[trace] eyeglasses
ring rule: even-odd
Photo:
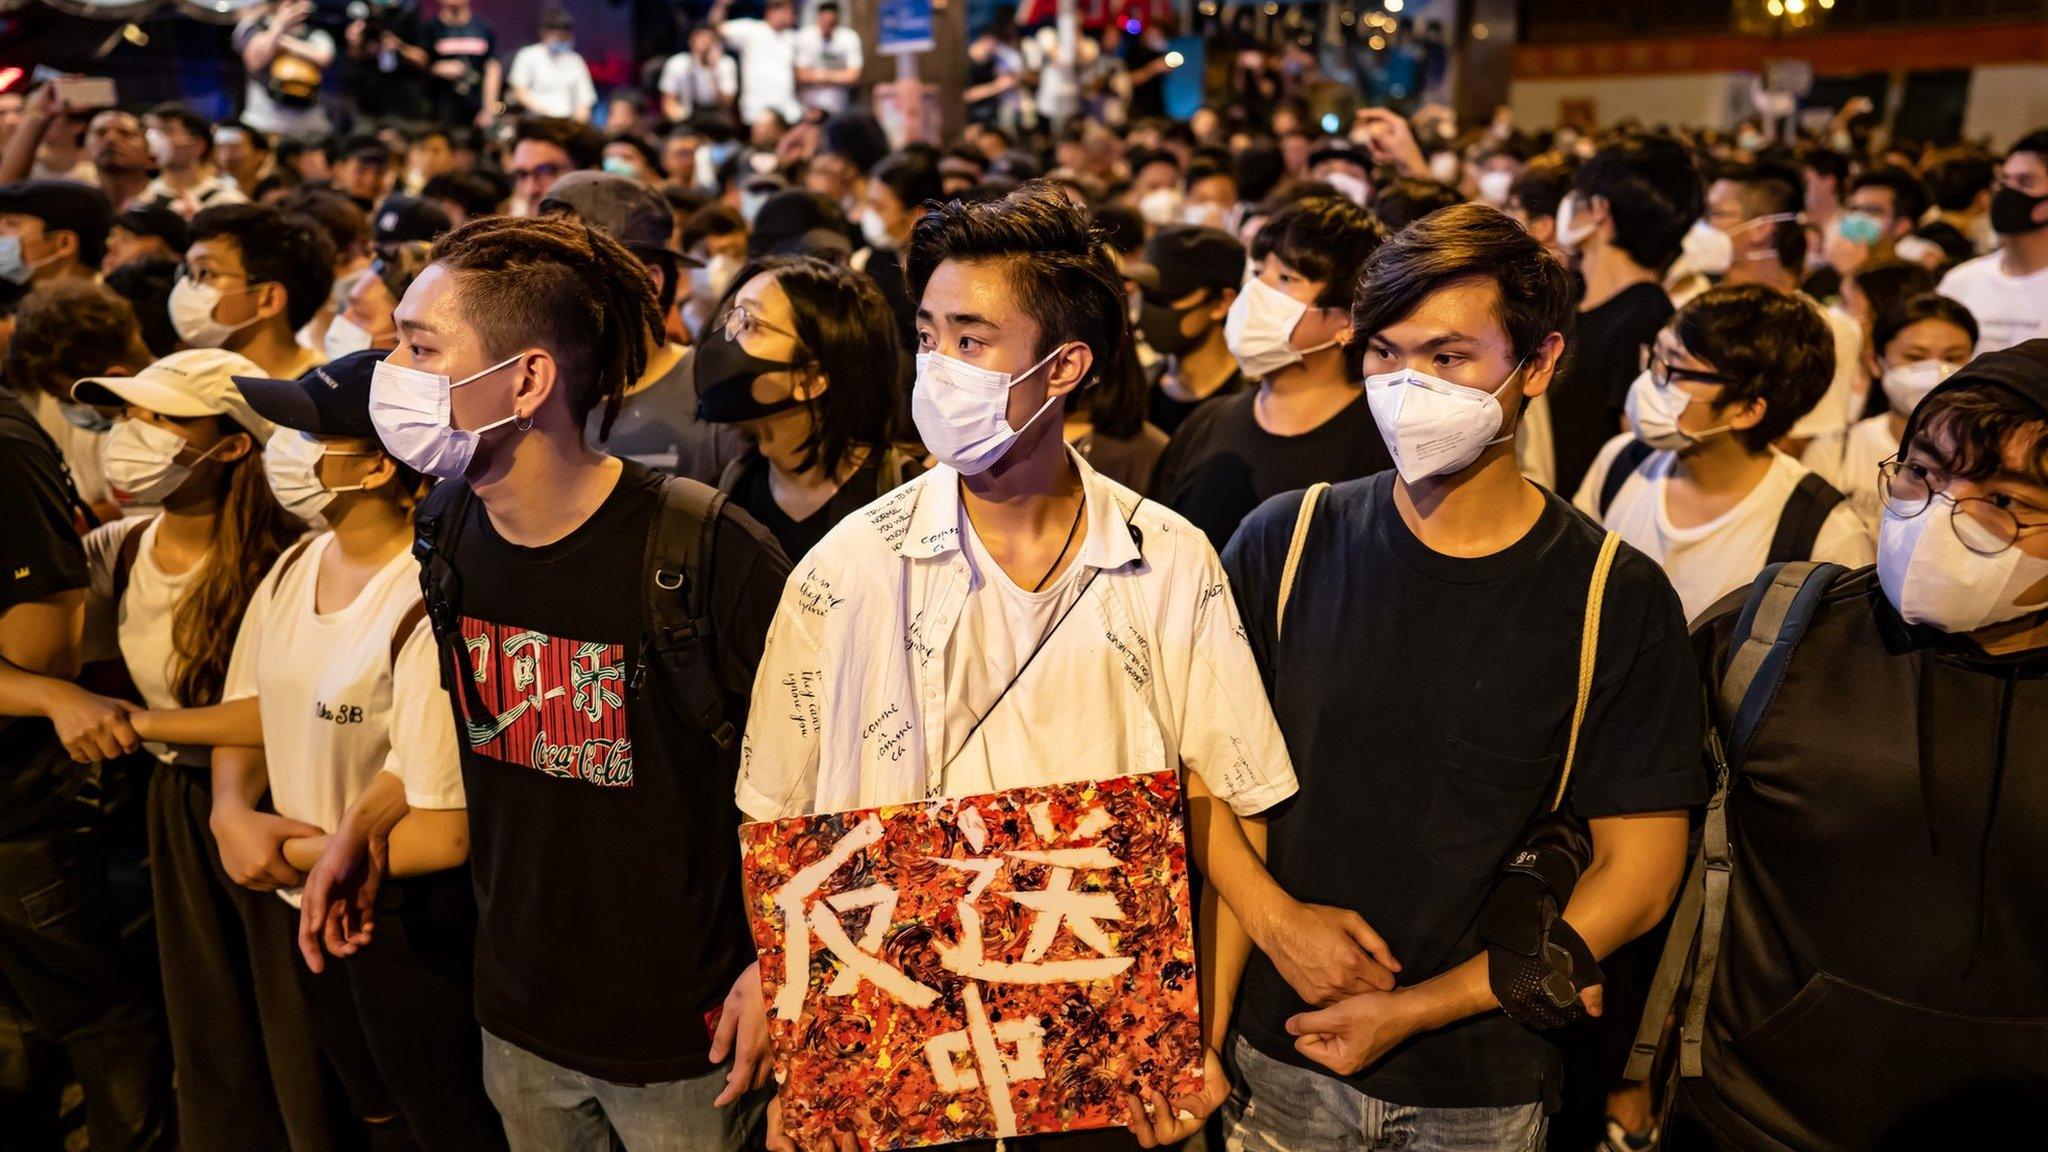
[[[1960,498],[1950,497],[1945,490],[1952,478],[1948,474],[1894,456],[1879,466],[1879,488],[1886,508],[1898,517],[1910,519],[1924,513],[1937,496],[1953,505],[1958,514],[1951,516],[1952,528],[1960,542],[1978,555],[1993,556],[2010,549],[2022,537],[2048,529],[2048,523],[2022,523],[2012,507],[2013,498],[2003,493]]]
[[[1649,355],[1647,367],[1653,382],[1661,389],[1668,389],[1675,383],[1692,383],[1713,386],[1728,386],[1737,383],[1734,378],[1716,373],[1676,367],[1660,354],[1653,352]]]
[[[565,166],[551,163],[541,163],[528,168],[515,168],[507,174],[516,183],[522,183],[534,179],[544,179],[551,180],[559,177],[570,170]]]
[[[745,305],[735,304],[726,315],[723,324],[723,331],[728,340],[739,344],[747,336],[757,333],[769,333],[784,336],[795,342],[802,350],[802,340],[793,332],[774,325],[762,319]]]

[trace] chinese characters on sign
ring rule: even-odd
[[[1158,773],[746,825],[741,830],[748,904],[776,1048],[785,1126],[804,1144],[843,1130],[874,1150],[1123,1124],[1126,1096],[1147,1088],[1175,1098],[1199,1087],[1202,1057],[1183,827],[1177,774]]]

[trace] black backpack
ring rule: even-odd
[[[738,732],[733,716],[740,715],[744,702],[731,709],[717,675],[709,594],[717,526],[726,506],[726,495],[687,477],[659,477],[659,503],[648,529],[641,575],[643,620],[636,658],[625,679],[628,695],[639,696],[650,664],[660,664],[680,710],[693,728],[724,753],[736,747]],[[416,514],[413,553],[420,566],[424,602],[441,652],[442,687],[451,693],[462,692],[465,711],[471,715],[489,715],[477,692],[460,632],[461,584],[453,553],[475,498],[467,482],[455,480],[436,485]]]
[[[1680,1079],[1701,1076],[1705,1016],[1721,951],[1733,866],[1727,819],[1727,796],[1753,736],[1775,700],[1794,651],[1824,596],[1846,570],[1839,565],[1801,561],[1769,566],[1756,578],[1739,614],[1726,661],[1710,689],[1706,756],[1716,775],[1716,788],[1706,810],[1702,839],[1682,886],[1666,945],[1647,995],[1645,1010],[1623,1076],[1634,1083],[1648,1080],[1663,1048],[1667,1022],[1684,986],[1690,987],[1678,1032],[1679,1058],[1669,1073],[1673,1090]],[[1665,1092],[1666,1108],[1677,1093]]]
[[[1767,565],[1792,563],[1809,559],[1818,536],[1830,514],[1846,498],[1819,474],[1809,472],[1802,478],[1782,509],[1765,561]],[[1640,440],[1631,439],[1612,460],[1602,479],[1596,513],[1603,520],[1610,505],[1625,483],[1656,450]]]

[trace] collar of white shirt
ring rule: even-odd
[[[1100,570],[1115,570],[1142,557],[1131,520],[1134,510],[1122,507],[1112,485],[1095,472],[1083,457],[1070,446],[1066,449],[1080,476],[1087,512],[1088,530],[1081,547],[1078,562]],[[895,543],[895,553],[906,558],[929,559],[960,550],[960,474],[942,463],[927,473],[911,515],[907,530]]]

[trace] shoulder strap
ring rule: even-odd
[[[460,634],[460,580],[453,563],[456,544],[474,498],[466,482],[458,479],[437,483],[415,511],[413,555],[420,568],[422,600],[442,655],[441,668],[444,689],[452,694],[462,692],[464,705],[473,717],[485,714],[467,664],[468,656]]]
[[[1597,506],[1598,513],[1603,519],[1613,500],[1627,480],[1655,451],[1650,445],[1639,440],[1632,439],[1618,451],[1603,478]]]
[[[308,537],[297,542],[283,553],[276,566],[277,578],[280,582],[302,556],[306,553],[313,541],[314,537]]]
[[[1844,499],[1844,495],[1819,474],[1808,472],[1799,482],[1782,509],[1766,559],[1766,564],[1782,564],[1808,560],[1819,535],[1831,513]]]
[[[1728,663],[1711,689],[1708,753],[1719,779],[1707,809],[1701,846],[1688,872],[1665,948],[1648,993],[1645,1010],[1624,1074],[1626,1080],[1646,1081],[1658,1054],[1667,1021],[1690,965],[1691,991],[1680,1035],[1679,1076],[1700,1076],[1704,1017],[1718,962],[1733,866],[1726,807],[1731,779],[1764,712],[1775,697],[1792,654],[1825,593],[1844,570],[1839,565],[1798,562],[1768,567],[1757,579],[1734,627]]]
[[[727,503],[726,493],[685,477],[667,476],[659,480],[658,505],[648,531],[641,578],[651,586],[644,597],[644,637],[628,682],[629,691],[639,692],[648,664],[658,661],[670,666],[677,677],[678,705],[695,725],[724,751],[736,743],[737,730],[727,717],[724,693],[718,681],[710,649],[713,638],[709,604],[717,526]]]
[[[1575,702],[1568,738],[1567,752],[1549,810],[1554,813],[1562,805],[1573,769],[1578,745],[1594,679],[1605,589],[1621,540],[1617,533],[1609,532],[1604,537],[1591,577],[1583,619]]]
[[[736,490],[738,482],[744,473],[749,456],[743,454],[727,462],[720,474],[716,486],[717,491],[722,494],[729,494]]]
[[[1281,636],[1288,604],[1315,509],[1324,492],[1331,486],[1324,482],[1311,485],[1306,491],[1299,509],[1282,570],[1275,611],[1275,640]]]
[[[411,605],[395,627],[390,639],[389,652],[391,665],[395,666],[403,649],[421,621],[426,618],[427,610],[424,600],[416,600]]]
[[[131,579],[133,569],[138,558],[142,539],[150,524],[155,522],[156,516],[132,525],[118,545],[111,574],[113,603],[119,604]]]

